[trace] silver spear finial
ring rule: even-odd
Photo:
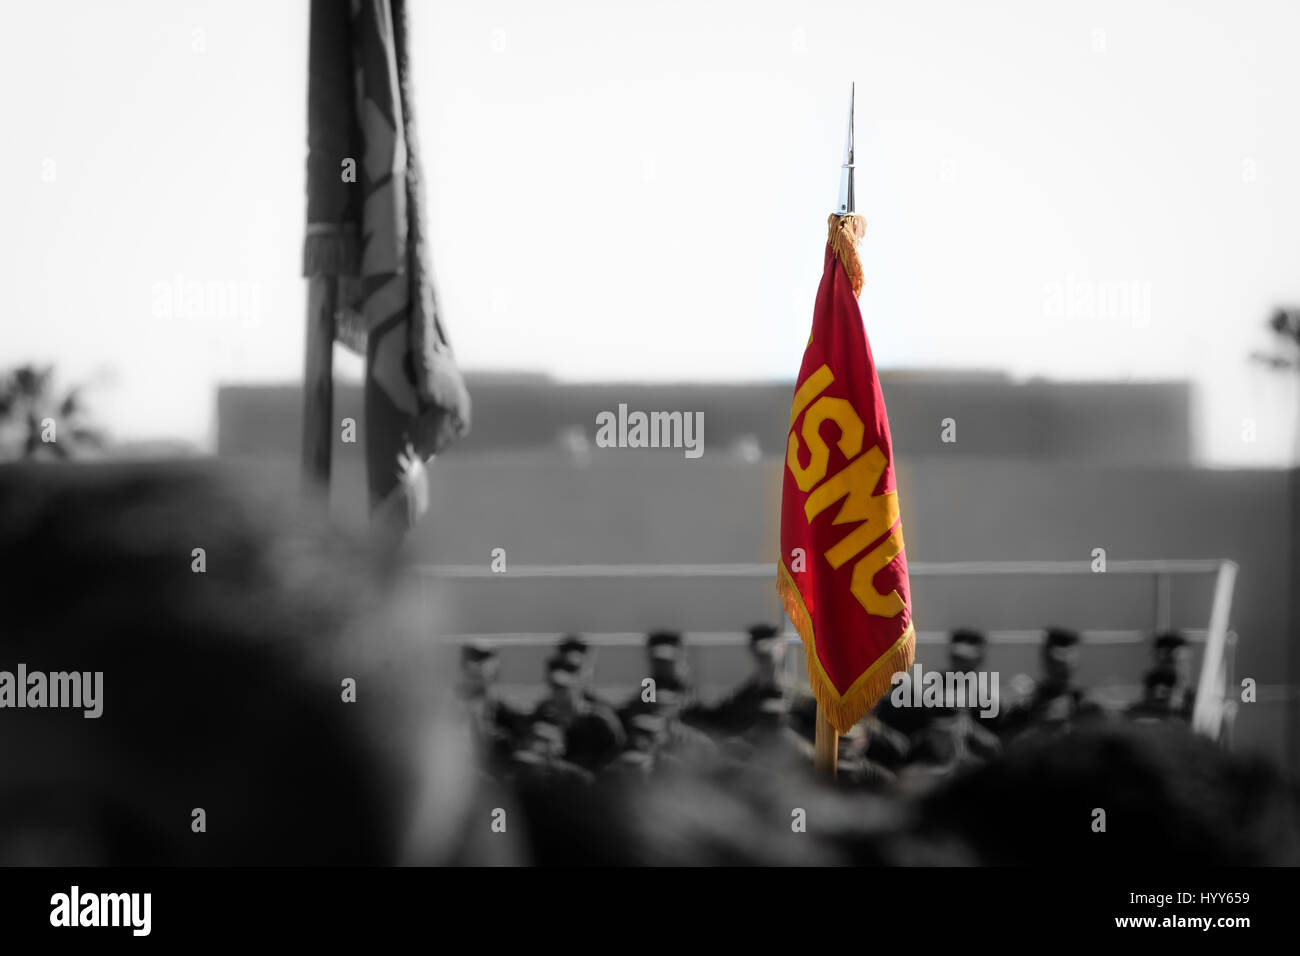
[[[855,167],[854,156],[854,112],[855,84],[851,84],[851,93],[844,161],[842,165],[837,208],[835,214],[840,216],[856,214],[854,171]]]

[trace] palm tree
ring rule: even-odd
[[[30,364],[18,367],[0,376],[0,458],[34,460],[45,454],[61,460],[100,450],[106,442],[103,433],[88,421],[87,410],[79,387],[70,388],[60,397],[56,397],[53,368],[49,366],[42,368]]]
[[[1280,341],[1283,351],[1271,353],[1258,351],[1250,353],[1250,360],[1276,371],[1284,370],[1290,372],[1300,371],[1300,308],[1292,307],[1278,307],[1271,314],[1267,324]],[[1293,443],[1293,459],[1300,462],[1300,428],[1297,428]]]

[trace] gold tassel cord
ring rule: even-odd
[[[828,240],[837,258],[844,266],[855,296],[860,295],[864,282],[864,272],[858,244],[865,232],[866,222],[864,217],[856,214],[843,216],[832,214],[828,220]]]

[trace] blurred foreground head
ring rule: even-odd
[[[1215,866],[1300,865],[1300,806],[1296,791],[1275,766],[1260,757],[1229,753],[1178,723],[1097,725],[1062,736],[1026,738],[996,761],[950,783],[922,804],[920,833],[932,841],[956,839],[971,848],[973,858],[984,865],[1104,866],[1193,864]],[[1104,812],[1104,831],[1099,829],[1099,810]]]
[[[456,722],[436,719],[435,708],[451,704],[455,662],[423,670],[417,687],[403,663],[427,625],[392,586],[363,543],[341,538],[319,521],[298,517],[292,504],[250,501],[250,490],[198,466],[48,466],[0,469],[0,580],[5,592],[0,630],[0,670],[102,673],[102,716],[92,720],[71,709],[0,709],[0,864],[358,864],[395,862],[412,839],[427,856],[449,851],[461,781],[469,782]],[[417,804],[444,812],[417,814]]]

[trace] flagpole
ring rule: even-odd
[[[338,282],[334,275],[313,275],[308,278],[308,300],[303,392],[302,475],[304,487],[315,492],[324,491],[327,497],[330,480],[333,427],[333,386],[332,369]]]
[[[816,716],[814,755],[814,768],[817,773],[833,779],[837,777],[838,733],[825,715],[823,709],[818,704]]]
[[[854,128],[855,84],[851,84],[850,103],[844,159],[842,167],[837,206],[830,222],[852,223],[853,242],[861,239],[865,223],[857,214],[855,191]],[[838,743],[838,733],[827,717],[819,703],[817,709],[814,748],[814,767],[817,774],[833,779],[837,777]],[[860,291],[860,281],[849,275],[855,297]],[[832,230],[831,237],[835,237],[836,231]]]

